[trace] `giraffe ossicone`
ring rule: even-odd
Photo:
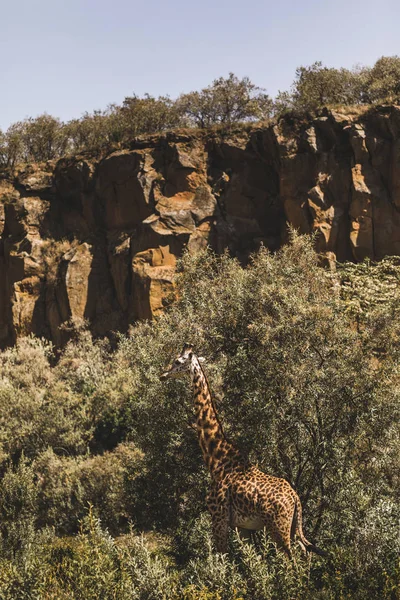
[[[302,529],[302,509],[299,497],[295,491],[285,479],[266,474],[253,465],[249,464],[240,453],[226,438],[212,398],[210,388],[199,357],[195,354],[191,344],[185,344],[181,353],[166,372],[161,375],[162,380],[181,376],[190,371],[193,387],[197,435],[204,460],[212,479],[211,488],[206,502],[211,516],[214,540],[217,551],[226,553],[229,528],[238,528],[253,531],[265,528],[280,549],[291,557],[291,541],[297,536],[301,548],[323,556],[327,554],[306,539]]]

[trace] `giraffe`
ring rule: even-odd
[[[204,461],[211,476],[211,488],[207,497],[207,506],[211,516],[214,541],[216,550],[222,553],[226,553],[229,528],[238,528],[252,532],[265,528],[280,549],[291,559],[291,542],[296,535],[304,554],[310,551],[325,557],[325,552],[307,540],[302,529],[302,506],[298,495],[286,480],[266,474],[247,462],[237,449],[226,438],[214,404],[207,379],[201,364],[205,360],[194,354],[191,344],[185,344],[181,353],[166,372],[161,375],[161,380],[180,376],[190,371],[194,392],[194,402],[197,434]]]

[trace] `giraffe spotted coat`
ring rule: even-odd
[[[266,474],[246,462],[239,452],[226,438],[215,408],[206,376],[201,365],[201,360],[193,351],[191,345],[185,344],[182,352],[173,363],[169,370],[160,376],[162,380],[179,376],[189,371],[193,383],[197,433],[201,450],[212,479],[211,488],[207,498],[207,505],[211,516],[214,540],[217,551],[226,552],[229,529],[237,527],[243,530],[254,531],[265,528],[281,550],[291,557],[291,542],[296,535],[303,550],[325,555],[325,553],[306,539],[302,529],[302,509],[300,500],[296,492],[286,480]]]

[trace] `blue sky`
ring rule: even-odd
[[[0,128],[5,129],[11,122],[46,112],[65,120],[80,116],[83,112],[105,107],[112,102],[120,103],[124,97],[134,93],[168,94],[172,97],[206,86],[219,76],[227,76],[230,71],[241,77],[247,75],[271,95],[290,86],[297,66],[310,64],[319,59],[328,66],[350,67],[357,63],[369,65],[382,55],[400,54],[400,0],[274,0],[204,0],[196,2],[189,0],[106,0],[1,0],[1,21],[0,50],[2,58],[0,97]]]

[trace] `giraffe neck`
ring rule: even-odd
[[[208,382],[198,359],[194,353],[191,360],[190,370],[194,391],[194,400],[198,437],[204,460],[214,480],[221,480],[228,472],[236,470],[244,467],[244,461],[239,452],[226,438],[221,424],[219,421],[212,398]]]

